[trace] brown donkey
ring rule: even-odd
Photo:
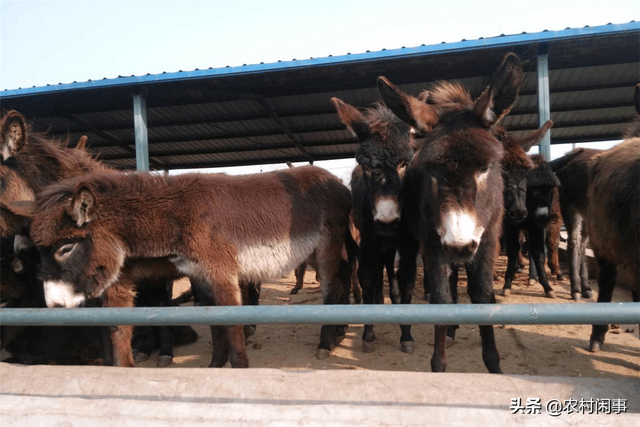
[[[72,179],[50,186],[38,195],[33,213],[31,236],[41,254],[45,296],[48,306],[75,307],[115,286],[131,290],[128,274],[120,274],[125,262],[142,258],[165,258],[183,274],[197,279],[196,295],[202,305],[241,305],[240,282],[262,281],[290,271],[306,259],[319,272],[325,304],[348,303],[350,264],[342,257],[342,249],[349,235],[350,191],[334,176],[321,168],[306,166],[283,171],[243,176],[188,174],[171,177],[143,173],[129,174],[98,173]],[[223,366],[229,359],[233,367],[248,367],[242,325],[223,327],[211,326],[213,342],[221,342],[213,348],[212,366]],[[318,357],[326,357],[332,347],[344,334],[343,327],[323,326]]]
[[[598,302],[611,302],[617,279],[618,268],[623,265],[627,267],[635,281],[632,285],[633,302],[640,302],[640,192],[638,188],[640,181],[640,116],[630,127],[623,142],[608,150],[594,155],[589,168],[589,184],[588,193],[587,224],[590,243],[599,266],[598,284],[599,288]],[[593,325],[589,349],[593,352],[600,351],[609,325]],[[636,110],[640,115],[640,83],[635,90],[635,102]]]
[[[460,263],[465,265],[468,278],[468,292],[473,303],[495,303],[493,288],[493,270],[497,247],[502,227],[503,209],[503,185],[501,163],[504,152],[502,145],[491,132],[494,125],[508,113],[516,99],[522,82],[522,68],[519,57],[508,53],[491,79],[489,85],[475,102],[465,88],[458,84],[439,83],[429,94],[427,103],[403,93],[384,78],[379,78],[379,89],[386,103],[401,119],[426,134],[425,141],[408,168],[404,179],[402,220],[411,232],[405,239],[417,239],[424,253],[426,275],[429,279],[432,304],[454,304],[449,278]],[[480,326],[483,361],[491,373],[502,373],[492,325]],[[399,280],[414,277],[418,244],[400,244]],[[445,371],[447,326],[438,324],[435,328],[435,343],[431,366],[433,371]]]

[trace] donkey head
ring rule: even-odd
[[[500,162],[503,156],[503,146],[492,133],[492,127],[509,112],[517,97],[522,81],[522,69],[520,60],[513,54],[508,54],[490,81],[489,85],[474,103],[467,90],[458,84],[440,83],[431,90],[426,103],[403,93],[384,78],[378,78],[378,86],[385,102],[401,119],[427,134],[421,149],[411,164],[408,172],[422,182],[422,194],[421,219],[428,240],[431,233],[437,233],[442,247],[453,261],[469,261],[477,251],[486,228],[501,220],[503,205],[503,185]]]
[[[402,207],[402,201],[400,195],[406,168],[413,157],[414,153],[411,143],[410,127],[400,120],[388,109],[382,105],[367,109],[363,112],[337,98],[331,98],[333,103],[342,121],[354,134],[358,138],[359,146],[355,157],[360,169],[353,172],[356,179],[361,177],[366,187],[366,196],[371,207],[373,219],[379,233],[396,229],[399,224]]]
[[[83,182],[81,177],[52,185],[39,194],[32,210],[31,237],[40,253],[42,269],[41,275],[44,285],[46,305],[50,307],[75,307],[83,304],[87,299],[99,297],[105,289],[117,280],[125,259],[126,251],[124,243],[119,239],[104,225],[99,213],[101,207],[94,182]]]
[[[505,153],[502,162],[504,185],[504,199],[505,219],[512,224],[517,224],[523,221],[528,215],[526,204],[527,184],[526,176],[529,171],[535,167],[530,157],[527,153],[532,146],[538,143],[549,129],[553,126],[553,122],[549,119],[540,129],[529,134],[521,138],[517,138],[512,134],[508,133],[504,127],[499,126],[493,131],[496,138],[502,142]]]
[[[540,155],[536,155],[531,157],[535,167],[527,172],[527,209],[535,223],[540,227],[544,227],[549,224],[553,199],[557,188],[560,184],[559,180],[553,172],[551,165]]]

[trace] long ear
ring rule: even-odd
[[[0,201],[0,234],[4,237],[11,235],[20,233],[27,229],[33,216],[35,205],[34,201],[14,201],[10,202]]]
[[[363,114],[359,110],[336,97],[329,99],[334,105],[341,120],[352,132],[357,137],[360,142],[364,141],[370,134],[370,129]]]
[[[24,117],[18,112],[14,110],[11,110],[3,117],[0,126],[0,147],[3,160],[6,160],[16,154],[26,145],[27,137],[27,126]]]
[[[379,76],[377,80],[378,84],[378,89],[385,103],[401,120],[419,130],[425,132],[430,132],[437,122],[439,117],[435,107],[425,103],[429,93],[424,95],[424,100],[419,99],[410,95],[404,93],[383,76]]]
[[[554,124],[553,120],[548,120],[542,127],[537,130],[530,133],[522,138],[518,140],[519,145],[523,148],[525,152],[528,152],[530,148],[540,142],[546,133]]]
[[[71,218],[75,221],[77,226],[80,227],[89,222],[95,217],[95,211],[97,207],[97,199],[93,191],[89,188],[81,184],[78,187],[67,208],[67,212]]]
[[[489,128],[506,116],[512,107],[516,100],[523,81],[522,65],[520,59],[513,53],[508,53],[497,70],[492,77],[489,85],[476,101],[474,107],[474,113],[480,122],[484,127]]]

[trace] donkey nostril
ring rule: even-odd
[[[473,240],[468,246],[470,251],[473,252],[478,248],[478,242],[475,240]]]

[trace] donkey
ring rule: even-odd
[[[52,185],[39,194],[32,211],[31,237],[41,253],[45,296],[48,306],[75,307],[115,286],[121,287],[122,303],[129,303],[124,295],[133,288],[128,274],[120,274],[125,262],[142,258],[167,260],[181,273],[198,279],[195,293],[201,305],[241,305],[240,283],[257,282],[286,273],[306,259],[320,273],[324,304],[348,303],[350,265],[342,256],[342,249],[349,236],[350,192],[337,177],[320,168],[307,166],[284,171],[242,176],[188,174],[176,176],[157,176],[147,173],[126,174],[98,173],[75,178]],[[211,367],[222,367],[230,360],[232,367],[248,367],[242,325],[223,327],[211,326],[213,342],[221,342],[213,348]],[[318,358],[327,357],[334,344],[344,337],[344,326],[322,326]]]
[[[92,172],[110,172],[117,173],[93,158],[86,150],[87,137],[81,137],[75,148],[69,148],[67,140],[57,140],[38,133],[31,132],[23,116],[19,112],[11,110],[0,119],[0,150],[3,160],[0,166],[0,189],[3,202],[33,200],[36,194],[48,185],[64,179]],[[3,205],[0,221],[0,231],[3,236],[17,235],[16,241],[24,242],[28,239],[29,221],[22,217],[15,215]],[[112,350],[122,355],[108,354],[103,359],[107,365],[112,360],[124,360],[126,354],[131,352],[127,338],[123,336]],[[108,297],[116,288],[107,290],[105,301],[118,300],[117,296]],[[110,328],[103,328],[104,334],[111,335]],[[124,364],[131,367],[134,360],[127,360]],[[111,351],[112,345],[104,346],[106,352]],[[38,264],[40,260],[33,260],[32,265]],[[31,256],[38,256],[37,252]]]
[[[559,199],[562,216],[568,235],[567,243],[569,263],[569,276],[572,298],[577,301],[583,298],[593,298],[592,290],[588,283],[588,267],[586,253],[588,237],[586,221],[588,206],[587,196],[589,177],[589,165],[593,158],[603,150],[578,148],[565,155],[550,162],[551,167],[560,181],[559,194]]]
[[[406,286],[401,288],[396,277],[394,264],[400,236],[400,221],[403,203],[401,195],[402,185],[407,166],[414,156],[414,150],[409,126],[395,116],[391,110],[380,104],[363,112],[337,98],[331,98],[341,120],[358,139],[359,145],[355,158],[358,164],[352,174],[351,182],[353,201],[353,222],[360,235],[360,254],[357,273],[359,283],[362,288],[364,304],[383,304],[383,272],[386,267],[390,290],[391,303],[411,304],[414,279],[402,281]],[[406,353],[412,353],[414,341],[410,331],[410,325],[402,325],[401,330],[401,350]],[[363,335],[363,351],[374,352],[375,340],[373,325],[365,325]]]
[[[587,225],[591,246],[599,266],[598,282],[599,290],[597,302],[611,302],[617,279],[618,267],[625,264],[635,281],[632,285],[632,297],[634,302],[640,302],[640,193],[637,186],[640,181],[640,117],[637,117],[625,134],[625,140],[617,146],[595,155],[590,163],[588,196]],[[589,349],[592,353],[599,351],[603,345],[608,325],[593,325]],[[640,114],[640,83],[635,90],[635,104],[637,113]]]
[[[474,102],[466,89],[459,84],[446,82],[439,83],[429,93],[427,103],[403,93],[383,77],[378,77],[378,88],[385,102],[402,120],[426,134],[425,141],[407,169],[402,192],[403,201],[402,220],[410,232],[400,246],[399,281],[415,278],[415,262],[419,247],[424,251],[425,273],[429,278],[431,304],[449,304],[453,301],[449,279],[453,268],[463,263],[468,277],[468,292],[473,303],[495,303],[493,288],[493,269],[503,220],[503,183],[500,163],[504,154],[503,146],[492,133],[492,128],[509,112],[517,97],[523,78],[521,60],[513,53],[506,55],[484,91]],[[480,326],[485,367],[492,373],[501,373],[498,350],[496,349],[493,325]],[[432,371],[446,371],[446,347],[447,325],[436,325],[434,352],[431,362]]]
[[[503,297],[511,294],[511,286],[515,272],[515,264],[520,252],[520,246],[518,238],[521,229],[526,231],[528,236],[530,259],[530,276],[534,264],[541,284],[548,298],[556,298],[555,293],[549,284],[545,269],[545,234],[550,222],[551,207],[555,189],[559,186],[559,182],[553,173],[548,163],[539,155],[531,156],[535,167],[527,171],[526,178],[527,183],[526,200],[526,205],[528,216],[521,223],[508,225],[506,233],[508,237],[507,251],[508,259],[508,266],[503,289]]]

